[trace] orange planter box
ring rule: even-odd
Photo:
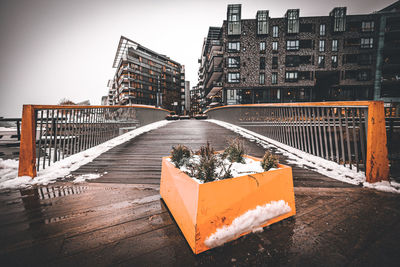
[[[168,207],[194,253],[197,254],[249,233],[257,227],[263,227],[287,218],[296,214],[292,172],[291,167],[279,164],[279,169],[266,172],[200,184],[178,169],[169,161],[169,157],[163,157],[162,162],[162,169],[160,191],[161,196]],[[256,226],[246,227],[246,223],[253,220],[260,223]],[[273,215],[264,220],[262,214],[268,214]],[[261,160],[247,155],[246,157],[259,161]],[[260,217],[259,211],[263,212]]]

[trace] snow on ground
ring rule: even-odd
[[[6,127],[0,127],[0,132],[5,131],[16,132],[17,130],[17,128],[10,127],[12,128]]]
[[[253,142],[257,143],[266,149],[276,148],[277,152],[281,153],[288,158],[287,162],[303,168],[310,168],[315,171],[331,178],[344,182],[356,185],[360,184],[366,187],[375,189],[380,191],[400,193],[400,184],[393,182],[383,182],[372,184],[366,182],[365,172],[357,172],[355,165],[351,170],[350,168],[322,158],[313,155],[271,139],[262,135],[238,126],[226,122],[210,119],[208,121],[216,124],[233,131]]]
[[[283,199],[278,201],[273,201],[264,205],[255,207],[255,209],[249,210],[242,215],[238,217],[233,220],[231,225],[222,227],[217,229],[215,233],[211,234],[204,242],[207,247],[212,248],[219,246],[238,237],[239,236],[244,233],[252,231],[257,232],[262,231],[260,226],[264,224],[271,219],[287,213],[291,211],[290,207]]]
[[[102,176],[102,174],[98,173],[92,173],[88,174],[85,174],[76,176],[74,180],[73,179],[73,183],[78,183],[83,182],[87,180],[89,180],[96,179]],[[105,172],[104,174],[106,174]]]
[[[18,169],[18,160],[6,160],[0,159],[0,189],[7,188],[21,188],[39,184],[44,185],[55,182],[57,178],[62,178],[66,176],[71,172],[88,163],[103,153],[114,147],[123,143],[139,135],[166,125],[167,124],[172,122],[164,120],[162,121],[156,122],[136,129],[114,138],[97,146],[91,148],[73,155],[62,160],[51,164],[51,166],[39,171],[38,176],[33,179],[27,176],[17,177]],[[94,179],[98,178],[103,174],[87,174],[89,175],[78,176],[74,182],[80,182],[89,179]],[[100,175],[97,178],[96,175]]]

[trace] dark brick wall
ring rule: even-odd
[[[314,17],[300,17],[300,24],[313,24],[313,32],[303,32],[293,35],[286,35],[286,18],[270,18],[269,23],[269,34],[262,36],[257,35],[257,23],[256,19],[246,19],[241,21],[241,27],[242,31],[241,35],[235,36],[227,36],[227,25],[226,21],[223,22],[222,33],[224,56],[224,63],[223,80],[225,89],[252,89],[308,87],[314,87],[316,82],[315,72],[320,71],[338,71],[340,74],[340,80],[339,85],[344,86],[358,86],[365,87],[365,90],[371,91],[375,73],[377,40],[379,25],[379,15],[373,14],[368,15],[346,15],[346,23],[359,22],[360,26],[357,32],[346,30],[346,32],[340,33],[332,33],[332,18],[328,16]],[[227,58],[230,56],[240,56],[241,64],[240,73],[241,79],[240,83],[231,84],[227,82],[227,73],[236,69],[227,68]],[[350,64],[343,64],[343,55],[348,54],[359,54],[361,53],[371,53],[373,59],[372,64],[368,65]],[[374,37],[374,47],[371,49],[362,49],[359,47],[344,48],[344,43],[346,39],[353,38],[360,38],[363,37]],[[311,56],[313,60],[312,64],[295,67],[285,67],[285,59],[286,55]],[[344,79],[345,70],[359,70],[361,69],[369,69],[371,73],[371,80],[367,81],[361,81]],[[285,72],[293,70],[313,72],[313,80],[300,80],[297,82],[285,82]],[[314,48],[301,48],[296,51],[286,51],[286,40],[313,40]],[[375,30],[371,33],[361,33],[361,21],[369,21],[373,20],[375,24]],[[227,45],[229,41],[240,41],[241,45],[241,49],[240,53],[227,53]],[[318,68],[318,64],[318,55],[325,55],[325,68]],[[322,23],[326,24],[326,35],[321,38],[319,34],[319,25]],[[278,72],[278,84],[275,85],[271,84],[271,72]],[[338,66],[335,68],[331,66],[331,55],[338,55]],[[279,28],[279,37],[276,38],[272,37],[272,29],[276,24]],[[332,39],[338,39],[338,52],[332,52]],[[318,48],[319,40],[325,40],[325,52],[319,52]],[[262,40],[266,42],[266,49],[265,53],[260,53],[259,48],[259,44]],[[272,57],[278,56],[278,69],[272,69]],[[265,73],[265,85],[259,85],[259,72]],[[274,54],[272,51],[272,41],[278,41],[278,53]],[[260,70],[260,57],[265,57],[266,67],[264,70]],[[372,96],[371,92],[369,98]]]

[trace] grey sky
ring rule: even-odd
[[[300,16],[312,16],[327,15],[334,6],[348,6],[348,14],[369,13],[380,9],[394,2],[394,0],[340,0],[336,1],[320,0],[282,0],[274,1],[258,0],[242,1],[208,0],[204,1],[178,0],[163,1],[159,0],[115,0],[111,1],[99,0],[0,0],[0,116],[10,117],[21,116],[22,104],[56,104],[65,97],[75,101],[81,101],[89,99],[92,104],[99,104],[101,96],[107,94],[106,82],[113,74],[112,64],[120,36],[123,35],[153,50],[166,55],[186,66],[186,79],[190,81],[192,86],[197,83],[198,59],[200,55],[203,39],[206,35],[209,26],[221,26],[223,20],[226,16],[226,7],[228,3],[242,3],[242,18],[254,18],[257,10],[268,9],[271,17],[283,17],[288,8],[300,8]]]

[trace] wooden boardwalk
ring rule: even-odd
[[[132,140],[114,148],[76,171],[75,175],[90,173],[108,173],[100,178],[89,183],[74,184],[70,182],[62,182],[26,190],[7,190],[0,192],[0,261],[3,266],[69,266],[73,265],[86,266],[189,266],[204,265],[208,266],[315,265],[373,265],[396,266],[400,258],[400,195],[384,193],[342,183],[308,170],[293,167],[297,213],[296,217],[271,226],[260,233],[252,234],[196,256],[192,252],[159,195],[159,183],[161,168],[161,156],[168,155],[172,145],[181,143],[196,149],[208,141],[217,149],[225,147],[225,140],[237,135],[221,127],[204,121],[189,120],[176,122],[137,137]],[[246,140],[249,155],[262,156],[265,150]]]
[[[229,130],[209,122],[193,120],[175,122],[169,125],[145,134],[112,149],[101,155],[92,162],[82,167],[73,173],[76,175],[91,173],[95,173],[106,174],[93,182],[136,184],[159,184],[161,173],[161,157],[169,155],[173,145],[182,144],[186,145],[196,151],[200,146],[205,145],[207,141],[217,150],[223,150],[226,146],[228,140],[237,137],[241,139],[245,143],[248,154],[257,157],[261,157],[265,154],[265,149]],[[320,187],[350,187],[351,185],[328,178],[316,172],[294,166],[293,170],[295,186]],[[281,162],[287,164],[284,157],[280,154]]]

